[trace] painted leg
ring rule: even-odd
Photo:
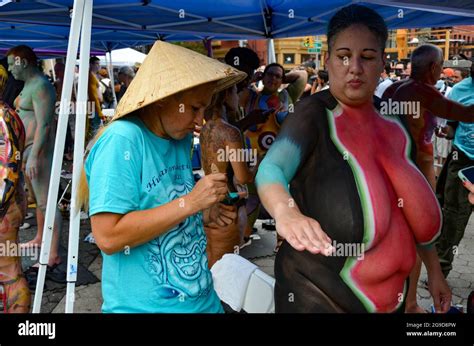
[[[7,313],[30,313],[31,298],[31,294],[28,285],[27,280],[21,275],[10,281],[1,283],[5,289],[6,301],[6,305],[3,310]]]
[[[42,228],[38,228],[37,233],[33,239],[25,243],[20,244],[21,249],[22,248],[33,247],[39,247],[41,246],[42,236]],[[29,178],[25,176],[25,181],[26,187],[28,191],[27,197],[28,199],[28,203],[26,204],[29,204],[30,199],[34,201],[37,205],[34,193],[33,186]],[[37,224],[39,225],[41,221],[41,215],[39,215],[39,211],[38,204],[36,207],[36,214]]]
[[[49,186],[50,170],[44,169],[46,170],[41,170],[41,174],[36,178],[31,180],[31,185],[33,190],[37,205],[36,209],[38,226],[38,232],[36,236],[33,240],[33,242],[37,242],[41,245],[45,220],[45,216]],[[59,240],[62,223],[62,216],[56,205],[55,218],[53,228],[53,234],[48,265],[60,264],[61,260],[59,256]],[[44,166],[47,167],[51,167],[51,163],[45,159]]]

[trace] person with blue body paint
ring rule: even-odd
[[[374,100],[373,95],[385,63],[384,50],[388,34],[384,20],[374,11],[361,5],[351,5],[338,11],[330,21],[327,34],[329,51],[326,63],[329,75],[329,89],[307,97],[296,105],[294,114],[286,119],[277,137],[260,165],[256,178],[259,196],[265,208],[275,219],[277,232],[285,239],[275,259],[275,312],[315,312],[319,313],[350,312],[403,312],[409,276],[418,252],[427,268],[429,289],[437,312],[448,312],[451,301],[451,292],[442,274],[434,244],[441,227],[441,211],[430,185],[413,162],[412,140],[402,121],[395,115],[381,115],[379,98]]]

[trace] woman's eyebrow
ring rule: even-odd
[[[364,48],[363,51],[366,52],[364,51],[369,51],[378,52],[378,50],[373,48]],[[350,48],[342,47],[341,48],[337,48],[336,51],[342,50],[346,50],[350,51]]]

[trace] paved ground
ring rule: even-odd
[[[474,288],[474,217],[471,217],[465,236],[459,248],[457,256],[455,258],[453,270],[448,278],[448,282],[453,291],[453,304],[462,304],[465,308],[468,295]],[[74,311],[77,313],[99,313],[102,302],[100,282],[92,284],[76,287],[76,298]],[[88,268],[97,278],[101,279],[101,270],[102,258],[96,246],[83,241],[84,237],[88,234],[90,227],[87,219],[81,222],[81,232],[79,262]],[[65,286],[58,285],[55,289],[45,292],[43,299],[42,312],[62,313],[65,309]],[[256,264],[265,272],[270,275],[274,276],[273,266],[274,262],[274,255],[250,260]],[[428,309],[432,303],[429,293],[421,284],[418,288],[419,303],[423,308]],[[35,231],[34,227],[29,230],[21,232],[21,237],[22,241],[32,238]],[[65,231],[62,238],[62,243],[64,247],[67,243],[67,223],[65,220],[64,227]],[[426,279],[426,272],[423,270],[420,280]],[[258,227],[258,233],[262,234],[266,231]]]
[[[453,298],[452,300],[453,304],[461,304],[466,310],[467,299],[470,292],[474,290],[474,216],[471,215],[464,237],[459,246],[453,265],[453,269],[449,274],[447,281],[452,290]],[[419,285],[417,293],[419,305],[426,309],[430,308],[432,301],[428,290],[422,286]],[[423,267],[420,281],[427,279],[425,267]]]

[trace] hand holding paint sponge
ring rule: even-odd
[[[236,192],[228,192],[228,193],[224,199],[221,203],[227,205],[233,205],[237,203],[240,198],[239,194]],[[219,169],[217,167],[213,162],[211,165],[211,172],[214,173],[219,173]]]

